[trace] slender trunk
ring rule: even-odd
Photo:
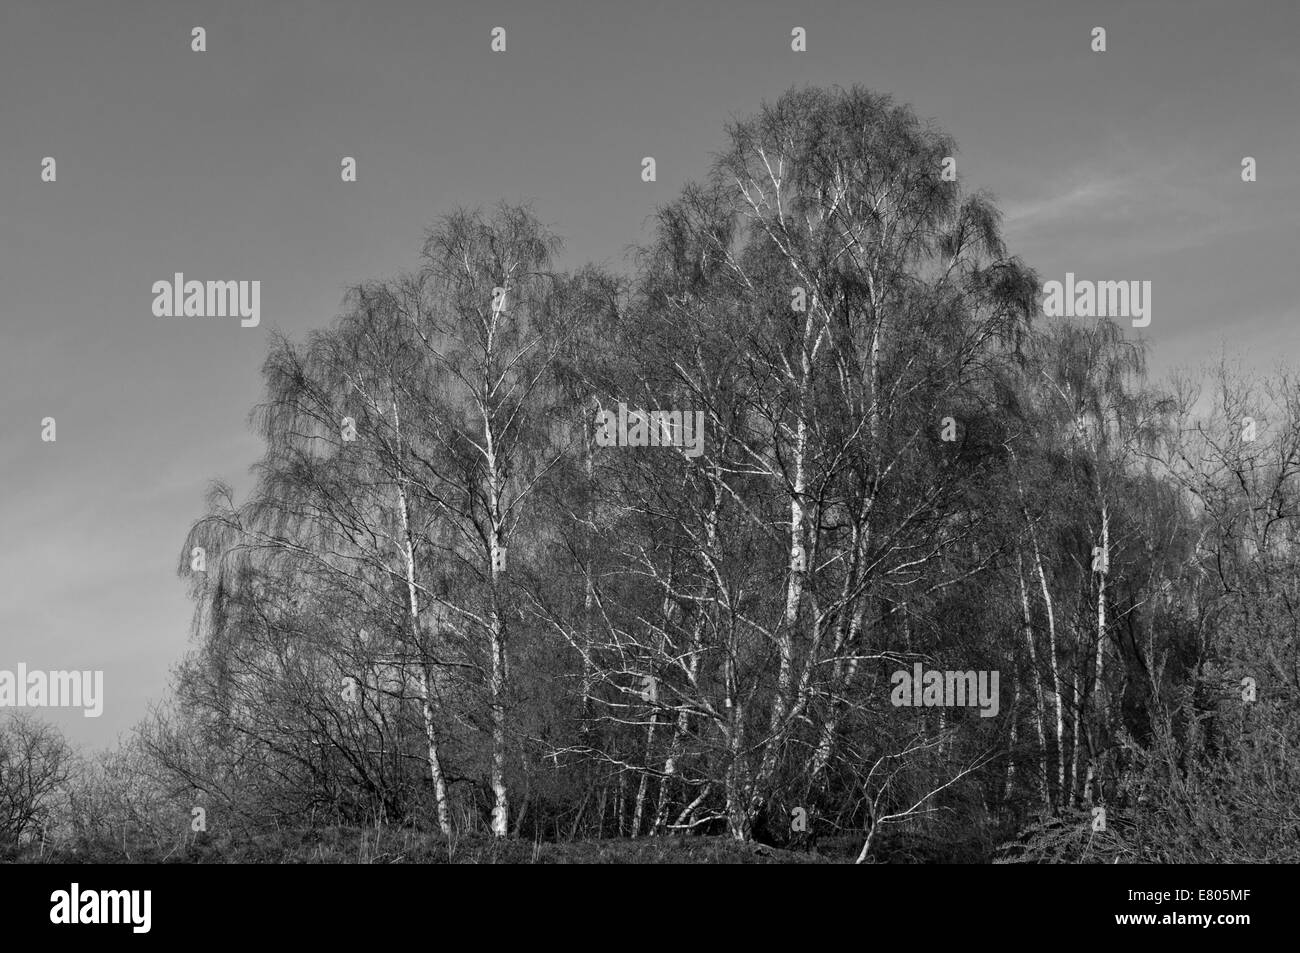
[[[712,787],[712,782],[704,785],[694,799],[683,809],[674,822],[674,827],[681,828],[685,825],[690,825],[695,811],[708,795]]]
[[[446,787],[440,761],[432,700],[431,683],[419,621],[418,597],[414,579],[414,561],[404,492],[399,490],[399,496],[403,531],[406,537],[404,549],[411,629],[416,651],[420,654],[418,678],[422,717],[426,738],[430,774],[433,786],[438,823],[443,834],[451,834]]]
[[[506,701],[508,679],[507,648],[507,631],[500,605],[500,589],[507,558],[502,521],[502,491],[492,427],[485,414],[485,437],[488,486],[489,526],[490,611],[489,615],[490,695],[492,738],[490,781],[494,797],[492,830],[497,837],[504,837],[508,832],[509,800],[505,777],[507,750]]]
[[[626,834],[626,772],[621,770],[619,774],[616,809],[618,837],[623,838]]]
[[[494,794],[493,833],[504,837],[508,830],[509,801],[505,778],[505,769],[507,745],[505,708],[507,679],[506,652],[506,628],[497,603],[498,563],[495,555],[499,550],[500,543],[498,535],[494,528],[492,543],[493,558],[492,602],[489,636],[489,649],[491,660],[490,698],[492,721],[491,785]]]
[[[1048,625],[1050,658],[1055,712],[1057,748],[1057,782],[1059,794],[1059,803],[1065,803],[1068,798],[1066,779],[1068,756],[1066,740],[1061,677],[1059,668],[1057,636],[1053,603],[1044,568],[1035,525],[1030,519],[1027,509],[1023,508],[1023,496],[1022,492],[1022,507],[1029,532],[1034,565],[1044,603]]]
[[[422,664],[418,676],[418,683],[421,699],[421,709],[426,738],[429,768],[434,791],[437,818],[440,831],[445,835],[451,834],[446,786],[440,763],[436,731],[434,721],[429,680],[426,668]]]
[[[790,505],[789,521],[791,545],[788,562],[788,579],[782,625],[778,637],[779,666],[776,691],[772,705],[767,743],[755,781],[751,813],[756,813],[765,804],[767,783],[774,772],[784,732],[793,682],[793,657],[794,635],[797,629],[804,585],[807,571],[808,549],[805,538],[803,495],[806,489],[805,453],[807,444],[807,427],[801,416],[796,426],[796,444],[794,456],[795,474]]]
[[[1042,677],[1032,625],[1032,618],[1027,586],[1025,582],[1022,553],[1017,550],[1017,580],[1019,585],[1022,631],[1032,669],[1034,679],[1036,710],[1036,724],[1039,754],[1039,774],[1045,808],[1050,811],[1052,807],[1048,762],[1046,731],[1046,710],[1042,681]]]
[[[682,739],[686,736],[689,726],[689,714],[684,705],[678,713],[672,738],[669,745],[669,752],[665,759],[662,777],[659,786],[659,805],[651,832],[653,836],[660,834],[666,824],[669,805],[670,783],[676,772],[677,761],[682,748]],[[691,643],[692,652],[688,664],[688,683],[695,684],[698,673],[701,639],[705,620],[702,614],[695,626]]]
[[[1082,693],[1086,680],[1087,671],[1082,671],[1085,665],[1086,656],[1082,649],[1082,634],[1078,639],[1080,650],[1071,679],[1073,699],[1072,730],[1073,755],[1070,779],[1071,800],[1075,807],[1079,807],[1080,791],[1080,775],[1081,757],[1084,746],[1081,739],[1083,702]]]
[[[832,690],[843,696],[858,671],[859,661],[857,657],[858,642],[866,611],[867,602],[864,596],[859,598],[846,632],[842,632],[834,647],[835,662],[832,668]],[[829,763],[833,754],[844,704],[837,698],[832,701],[831,710],[820,731],[818,743],[814,751],[809,776],[811,785],[815,785]],[[844,650],[852,651],[855,655],[843,664],[839,658]]]
[[[810,568],[804,502],[808,479],[807,464],[809,433],[807,418],[809,413],[812,366],[811,346],[817,305],[807,311],[801,348],[800,376],[796,384],[794,407],[796,417],[794,446],[791,453],[794,472],[790,494],[789,525],[790,548],[787,567],[787,582],[783,618],[777,638],[779,665],[776,691],[772,704],[768,734],[762,759],[752,787],[749,811],[751,822],[762,811],[767,802],[769,782],[773,776],[783,744],[794,681],[794,640],[798,625],[805,584]]]
[[[746,808],[744,797],[745,784],[743,759],[741,755],[741,738],[744,731],[744,706],[738,699],[732,708],[732,718],[728,736],[730,760],[725,775],[725,793],[726,809],[730,834],[734,839],[742,841],[748,839],[750,829],[750,815]]]
[[[591,790],[589,786],[584,793],[583,799],[576,814],[570,833],[569,838],[570,842],[575,841],[584,815],[591,798]]]
[[[642,770],[640,774],[640,778],[635,799],[631,835],[634,839],[638,837],[641,829],[649,778],[649,770]],[[656,731],[658,714],[657,711],[651,713],[651,720],[647,729],[645,762],[648,766],[650,756],[653,749],[654,736]]]
[[[594,437],[592,432],[584,428],[584,460],[587,483],[588,544],[586,550],[587,564],[585,578],[584,615],[586,630],[586,650],[582,657],[582,723],[581,730],[584,735],[590,731],[590,721],[594,675],[591,653],[595,637],[595,597],[592,561],[594,553],[594,529],[596,521],[594,482],[594,455],[592,445]]]
[[[675,769],[675,759],[671,754],[665,761],[664,774],[661,778],[658,788],[658,807],[650,831],[651,836],[659,836],[665,827],[669,808],[670,790],[670,785]]]
[[[1107,589],[1106,585],[1109,566],[1109,515],[1105,500],[1101,495],[1100,477],[1098,477],[1098,491],[1100,499],[1101,521],[1101,572],[1098,577],[1097,614],[1097,639],[1093,693],[1093,722],[1090,734],[1090,748],[1085,786],[1090,803],[1096,803],[1097,799],[1094,783],[1097,771],[1097,753],[1100,747],[1100,734],[1096,723],[1100,722],[1100,731],[1104,732],[1106,725],[1106,709],[1103,696],[1104,686],[1103,678],[1107,629],[1106,604]]]
[[[446,786],[440,762],[437,734],[433,711],[431,687],[425,646],[420,623],[420,609],[416,584],[413,539],[410,527],[408,505],[403,476],[398,475],[398,503],[403,542],[404,569],[408,595],[409,620],[414,650],[420,655],[418,681],[430,774],[434,793],[436,812],[440,830],[445,836],[451,833]],[[395,401],[392,408],[399,458],[401,451],[400,419]]]
[[[683,751],[683,741],[690,726],[690,715],[685,705],[678,712],[673,735],[664,764],[662,777],[659,787],[659,805],[651,832],[653,836],[662,833],[667,823],[667,814],[670,804],[671,782],[676,773],[678,761]],[[717,534],[720,500],[715,483],[722,478],[716,465],[713,472],[713,482],[706,483],[711,501],[705,515],[705,537],[708,554],[712,559],[717,557]],[[700,613],[694,626],[690,646],[691,650],[686,672],[688,684],[693,687],[697,685],[702,648],[702,640],[707,619],[704,613]],[[705,785],[702,793],[682,813],[689,814],[712,786]],[[730,688],[727,688],[727,708],[731,705]],[[676,824],[682,824],[680,816]]]
[[[1018,678],[1013,687],[1009,735],[1007,764],[1005,778],[1003,803],[1010,802],[1013,792],[1015,776],[1015,752],[1017,740],[1017,719],[1020,687]]]

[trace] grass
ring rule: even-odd
[[[340,864],[795,864],[852,862],[855,851],[852,844],[829,843],[822,851],[786,850],[750,843],[739,843],[728,837],[669,837],[587,840],[557,843],[535,842],[512,838],[498,839],[481,832],[454,834],[449,838],[436,832],[384,828],[332,827],[310,831],[283,831],[242,836],[220,832],[193,834],[182,843],[160,844],[129,838],[56,849],[29,847],[0,854],[0,860],[22,863]]]

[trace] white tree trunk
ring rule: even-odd
[[[1050,660],[1050,668],[1052,673],[1057,742],[1058,791],[1061,803],[1065,803],[1068,797],[1066,786],[1066,772],[1068,757],[1066,742],[1061,675],[1059,670],[1057,637],[1053,602],[1044,569],[1035,529],[1026,510],[1025,517],[1029,528],[1034,564],[1044,602],[1048,624]]]
[[[1096,730],[1098,721],[1104,731],[1106,723],[1106,712],[1103,681],[1107,626],[1106,606],[1107,580],[1109,565],[1109,515],[1104,496],[1101,500],[1101,551],[1103,572],[1099,574],[1096,614],[1097,620],[1097,639],[1093,693],[1093,713],[1090,749],[1085,786],[1085,793],[1091,803],[1096,803],[1096,793],[1093,789],[1097,766],[1097,749],[1100,739]],[[1099,480],[1097,489],[1100,495],[1101,489]]]
[[[417,588],[413,541],[403,474],[398,474],[398,505],[403,541],[404,568],[408,597],[409,620],[414,650],[419,653],[418,686],[420,694],[422,719],[426,738],[430,774],[433,787],[439,828],[445,836],[451,833],[446,787],[440,762],[437,734],[434,718],[431,687],[420,620],[420,608]],[[401,428],[397,405],[395,400],[392,407],[399,459],[401,451]]]
[[[1027,588],[1024,577],[1023,560],[1021,553],[1017,550],[1017,578],[1019,586],[1021,613],[1022,631],[1034,676],[1036,711],[1036,723],[1039,752],[1040,776],[1043,789],[1044,806],[1050,811],[1051,807],[1051,799],[1047,750],[1045,701],[1036,645],[1033,633],[1031,611]]]

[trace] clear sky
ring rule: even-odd
[[[1264,370],[1296,353],[1300,338],[1296,277],[1300,256],[1300,2],[1293,0],[1046,2],[562,0],[496,2],[88,0],[1,0],[0,26],[0,668],[103,669],[106,701],[101,718],[47,712],[78,743],[109,744],[166,694],[170,669],[190,646],[190,605],[173,567],[209,480],[220,478],[245,491],[259,447],[245,420],[261,394],[259,373],[270,328],[298,337],[333,320],[347,284],[415,265],[424,229],[455,205],[526,199],[567,242],[566,267],[592,259],[620,267],[627,246],[644,239],[651,210],[705,170],[727,122],[794,85],[863,85],[895,96],[957,137],[963,184],[993,190],[1006,214],[1009,245],[1044,277],[1152,281],[1153,369],[1200,364],[1223,348]],[[261,280],[261,327],[241,328],[238,318],[155,318],[151,285],[180,271],[195,279]],[[340,182],[340,159],[357,157],[358,182]],[[658,182],[641,182],[641,157],[656,157]],[[808,52],[790,51],[792,27],[807,29]],[[1240,181],[1245,155],[1258,159],[1258,182]],[[57,442],[41,442],[41,418],[57,418]],[[207,52],[190,51],[192,27],[207,29]],[[490,30],[507,29],[507,52],[490,51]],[[57,159],[57,182],[41,182],[42,157]],[[1107,52],[1090,50],[1092,27],[1107,29]]]

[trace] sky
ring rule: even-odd
[[[646,240],[652,211],[706,171],[727,124],[796,85],[862,85],[891,95],[956,137],[963,186],[991,190],[1004,213],[1007,244],[1045,279],[1151,280],[1150,342],[1152,374],[1196,367],[1223,352],[1262,372],[1298,353],[1300,314],[1295,284],[1300,248],[1300,4],[1295,0],[1047,2],[568,0],[509,2],[317,2],[2,0],[0,25],[0,668],[103,670],[104,714],[42,711],[81,746],[109,746],[167,696],[171,668],[191,649],[191,606],[175,565],[212,479],[246,490],[261,448],[246,419],[262,395],[260,369],[272,330],[298,338],[333,321],[349,284],[415,267],[424,231],[452,208],[526,199],[566,243],[562,267],[593,261],[621,269],[629,246]],[[261,324],[247,328],[236,318],[157,318],[151,285],[179,272],[200,280],[261,280]],[[357,182],[341,182],[342,157],[357,158]],[[1242,157],[1256,158],[1258,181],[1241,182]],[[656,157],[657,182],[641,181],[642,157]],[[506,29],[506,52],[490,50],[492,28]],[[807,51],[791,51],[792,28],[806,29]],[[191,29],[206,29],[206,52],[191,50]],[[1106,28],[1106,52],[1092,51],[1092,28]],[[41,181],[45,156],[57,160],[57,180]],[[41,440],[43,418],[56,418],[56,441]]]

